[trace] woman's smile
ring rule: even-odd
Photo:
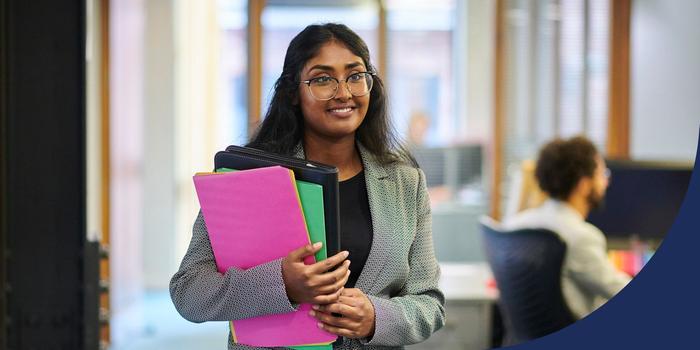
[[[327,109],[327,113],[334,117],[341,118],[347,118],[351,116],[356,109],[356,106],[347,105],[345,106],[335,106],[331,108]]]

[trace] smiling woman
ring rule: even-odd
[[[320,48],[317,55],[308,61],[301,74],[302,78],[309,78],[303,82],[309,89],[301,88],[299,102],[304,119],[306,131],[304,139],[308,142],[317,142],[321,139],[326,139],[331,142],[343,142],[354,145],[355,132],[363,121],[367,112],[370,99],[368,85],[362,83],[368,79],[357,76],[366,74],[366,69],[361,58],[353,54],[346,46],[335,41],[331,41]],[[357,93],[353,93],[351,86],[356,86]],[[341,180],[348,178],[341,173]]]
[[[444,295],[438,288],[439,269],[433,249],[429,202],[424,175],[411,156],[397,140],[389,123],[384,86],[371,63],[367,46],[361,38],[346,26],[339,24],[309,25],[291,41],[287,50],[282,73],[278,80],[265,118],[248,146],[283,155],[290,155],[335,166],[339,169],[341,252],[319,263],[304,266],[303,258],[316,252],[321,246],[303,246],[279,259],[244,271],[230,269],[222,276],[217,271],[205,224],[201,214],[196,220],[190,246],[179,270],[171,279],[171,295],[176,308],[186,319],[197,322],[236,319],[291,311],[301,302],[315,305],[310,315],[318,320],[319,328],[341,337],[332,347],[336,349],[377,348],[400,348],[426,339],[444,324]],[[230,342],[229,349],[250,349],[246,346]]]

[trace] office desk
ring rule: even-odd
[[[487,284],[492,275],[488,265],[484,263],[463,264],[449,263],[440,263],[441,270],[440,287],[446,298],[446,325],[425,342],[407,347],[407,349],[418,350],[426,349],[435,350],[478,350],[490,348],[492,316],[492,307],[498,296],[496,288],[490,288]]]

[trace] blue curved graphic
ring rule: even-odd
[[[636,277],[616,296],[589,316],[562,330],[539,339],[508,348],[517,350],[538,349],[674,349],[700,348],[700,172],[699,168],[700,148],[699,142],[693,173],[683,204],[675,221],[663,242],[653,257]]]

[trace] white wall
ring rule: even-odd
[[[631,154],[634,159],[694,160],[700,125],[700,26],[697,21],[700,16],[700,0],[635,0],[632,5],[631,51]]]
[[[495,9],[493,2],[486,0],[472,0],[467,3],[467,41],[468,49],[467,68],[467,107],[466,138],[473,140],[483,140],[490,139],[491,130],[493,97],[493,60],[495,34],[493,34]]]
[[[144,151],[143,236],[143,260],[144,286],[148,289],[168,289],[169,280],[179,265],[179,261],[175,261],[175,218],[176,210],[175,197],[176,193],[175,174],[175,128],[174,43],[173,10],[174,2],[170,0],[150,0],[145,2],[144,59],[144,116],[143,120],[144,134]]]

